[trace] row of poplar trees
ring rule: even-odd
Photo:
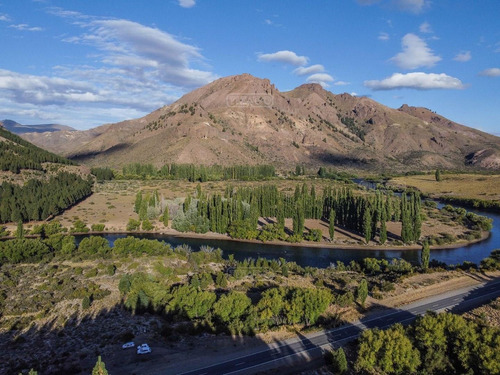
[[[230,225],[234,223],[244,223],[253,229],[257,228],[259,217],[269,217],[276,218],[277,225],[281,230],[285,230],[285,218],[293,218],[293,233],[302,237],[305,219],[322,219],[349,230],[362,234],[367,242],[374,239],[378,235],[380,243],[385,243],[387,239],[387,231],[386,222],[391,221],[402,221],[402,241],[406,243],[417,241],[421,233],[420,198],[419,193],[411,192],[402,194],[401,198],[378,191],[373,194],[355,194],[351,188],[325,188],[321,194],[317,194],[314,185],[309,190],[305,183],[301,186],[297,185],[293,195],[280,192],[275,185],[264,185],[256,187],[246,187],[235,189],[231,186],[227,187],[224,194],[205,195],[199,188],[195,197],[188,196],[184,209],[187,210],[191,204],[196,204],[198,215],[209,220],[210,231],[221,233],[227,233]],[[331,229],[330,236],[334,235]]]

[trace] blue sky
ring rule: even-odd
[[[308,82],[316,82],[333,92],[368,96],[394,109],[404,104],[426,107],[460,123],[500,135],[500,0],[356,0],[275,1],[205,0],[150,0],[146,1],[106,0],[0,0],[0,119],[12,119],[25,124],[44,123],[59,123],[82,129],[142,116],[219,77],[245,73],[269,79],[283,92]]]

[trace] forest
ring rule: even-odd
[[[192,182],[197,181],[201,182],[210,181],[235,180],[259,180],[268,179],[276,176],[276,172],[274,167],[270,165],[250,165],[224,166],[214,165],[210,166],[189,164],[167,164],[158,169],[151,164],[132,163],[123,167],[121,176],[116,176],[116,178],[131,179],[163,179],[186,180]]]
[[[14,173],[20,173],[21,169],[43,170],[42,163],[48,162],[61,164],[74,165],[75,163],[65,158],[54,154],[35,146],[16,135],[0,127],[0,137],[4,139],[4,140],[0,142],[0,170],[5,171],[10,171]]]
[[[417,318],[416,322],[406,328],[399,324],[385,330],[374,329],[365,331],[359,339],[355,369],[357,373],[378,374],[500,374],[500,329],[465,319],[461,316],[448,313],[437,314],[428,312],[426,316]]]
[[[51,216],[59,213],[63,210],[92,194],[93,181],[90,177],[85,179],[75,174],[66,172],[60,172],[44,181],[44,180],[31,179],[22,186],[5,182],[0,185],[0,223],[38,220],[44,220]]]
[[[165,223],[172,217],[172,227],[180,232],[193,231],[199,233],[210,231],[218,233],[228,233],[232,238],[269,240],[280,239],[297,242],[304,238],[316,241],[321,240],[321,234],[312,230],[304,235],[304,219],[321,219],[331,224],[330,238],[334,237],[333,224],[361,234],[367,242],[378,236],[382,245],[387,239],[386,221],[401,221],[403,226],[401,238],[404,243],[416,242],[420,237],[421,225],[421,201],[418,192],[403,193],[401,198],[377,191],[373,194],[361,194],[349,188],[325,188],[320,196],[313,185],[309,188],[306,184],[297,185],[293,194],[281,193],[275,185],[269,184],[257,187],[246,187],[235,189],[230,185],[226,186],[225,194],[204,194],[199,184],[195,196],[188,195],[182,205],[170,204],[161,199],[158,192],[144,194],[140,190],[136,196],[134,211],[139,214],[139,220],[149,220],[159,218]],[[265,226],[259,232],[257,229],[259,217],[275,217],[277,222]],[[284,218],[293,218],[293,233],[285,233]]]

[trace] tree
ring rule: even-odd
[[[101,356],[98,356],[98,359],[96,364],[94,368],[93,367],[92,375],[108,375],[108,372],[105,367],[105,363],[101,361]]]
[[[336,350],[331,351],[327,352],[326,361],[330,366],[334,374],[342,374],[346,372],[348,368],[348,365],[344,350],[341,347]]]
[[[278,227],[280,231],[284,231],[285,223],[285,217],[283,201],[281,198],[282,197],[278,197],[277,205],[276,209],[277,213],[276,214]]]
[[[381,222],[381,225],[379,237],[380,242],[383,246],[387,240],[387,228],[385,218],[383,218]]]
[[[300,200],[296,202],[296,205],[293,218],[293,229],[294,235],[301,237],[302,237],[304,229],[304,209],[301,200]]]
[[[336,214],[334,209],[333,208],[330,210],[329,223],[329,232],[330,240],[333,240],[334,236],[335,228],[335,216]]]
[[[366,279],[362,279],[357,289],[357,298],[363,307],[364,307],[364,305],[368,295],[368,286],[367,281]]]
[[[412,343],[405,333],[404,329],[401,324],[396,324],[394,327],[386,330],[373,329],[364,331],[359,340],[358,357],[355,364],[355,370],[362,373],[366,372],[370,374],[415,374],[421,362],[419,351],[413,347]]]
[[[229,294],[221,296],[217,302],[213,306],[213,311],[215,316],[219,318],[221,322],[226,323],[240,319],[247,311],[251,304],[251,300],[244,293],[232,291]]]
[[[424,271],[426,271],[427,270],[429,266],[430,256],[430,247],[428,242],[426,241],[425,241],[422,248],[421,253],[421,266]]]
[[[165,227],[168,227],[169,219],[169,210],[168,205],[167,205],[164,210],[162,218],[162,221]]]
[[[139,191],[136,195],[134,206],[134,212],[139,214],[140,209],[142,204],[142,199],[143,199],[142,195],[142,191]]]
[[[20,239],[24,238],[24,230],[22,221],[20,221],[17,223],[17,227],[16,236],[19,240]]]
[[[364,211],[363,218],[363,223],[362,228],[366,243],[368,243],[372,237],[372,217],[371,210],[367,206]]]
[[[441,171],[438,169],[436,169],[435,174],[435,180],[438,182],[442,181]]]

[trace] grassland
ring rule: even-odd
[[[435,198],[447,196],[451,197],[477,199],[481,200],[500,201],[500,175],[455,174],[442,174],[442,180],[437,182],[433,173],[428,175],[423,175],[399,177],[390,180],[389,185],[400,187],[414,187],[418,189],[423,193]]]

